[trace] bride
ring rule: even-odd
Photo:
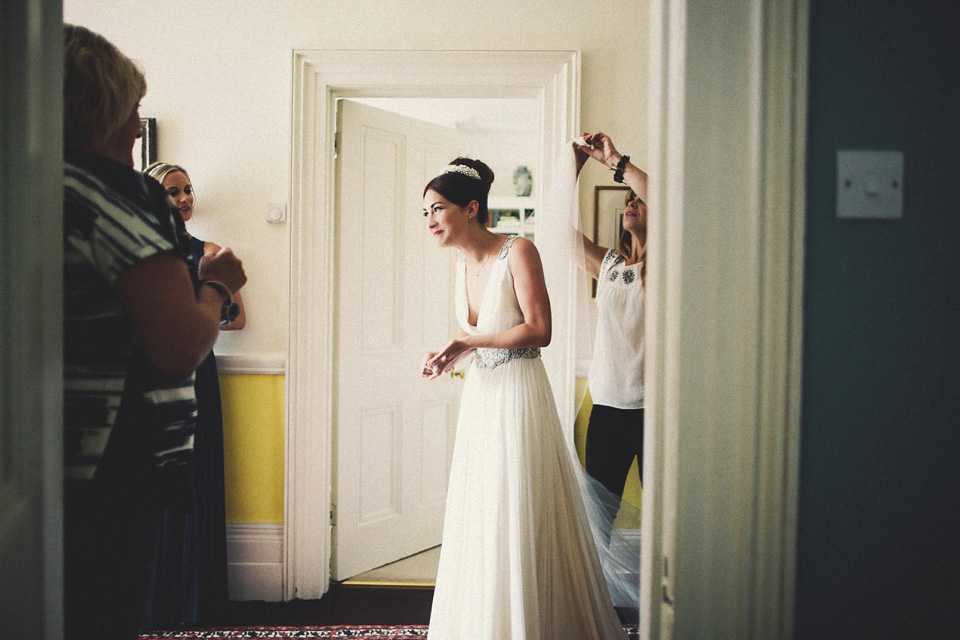
[[[551,311],[539,254],[531,240],[494,234],[487,227],[487,196],[495,175],[479,160],[457,158],[424,188],[423,210],[429,230],[440,246],[458,248],[455,301],[460,333],[439,351],[426,354],[422,375],[430,380],[450,372],[461,358],[473,353],[462,396],[448,490],[440,563],[428,634],[430,640],[553,640],[557,639],[604,640],[626,638],[606,586],[578,484],[540,352],[551,340]]]

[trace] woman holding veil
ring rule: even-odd
[[[647,174],[629,162],[629,157],[618,152],[608,135],[599,132],[582,136],[583,145],[575,144],[578,173],[589,157],[614,170],[614,181],[628,184],[620,234],[615,248],[600,246],[581,235],[583,250],[579,264],[588,275],[597,281],[597,325],[588,385],[593,402],[587,433],[585,452],[586,472],[620,500],[628,474],[635,456],[642,481],[643,455],[643,426],[644,300],[646,265],[647,211],[646,198]],[[616,501],[610,501],[610,510],[617,509]]]
[[[497,235],[487,229],[487,197],[494,175],[483,162],[458,157],[425,187],[423,203],[428,229],[441,247],[458,249],[455,299],[459,336],[425,358],[422,375],[431,380],[450,371],[461,358],[473,352],[464,387],[451,467],[440,562],[428,636],[432,640],[548,640],[552,639],[603,640],[627,638],[610,598],[582,497],[578,466],[562,433],[557,408],[539,351],[552,341],[551,309],[538,249],[528,239]]]

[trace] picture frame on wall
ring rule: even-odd
[[[598,245],[608,249],[617,247],[618,241],[623,231],[623,217],[626,206],[626,197],[629,187],[625,186],[605,186],[595,186],[594,203],[594,230],[593,241]],[[593,297],[596,297],[596,280],[592,284]]]
[[[141,171],[157,159],[156,122],[156,118],[141,118],[140,122],[141,128],[141,135],[135,142],[133,152],[134,167],[137,171]]]

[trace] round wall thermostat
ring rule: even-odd
[[[274,203],[275,204],[268,204],[266,208],[266,221],[273,223],[276,223],[284,221],[286,217],[286,205]]]

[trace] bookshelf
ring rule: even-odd
[[[508,235],[519,235],[533,240],[535,233],[535,209],[533,197],[513,196],[515,197],[491,197],[488,202],[488,207],[490,214],[488,225],[492,232]]]

